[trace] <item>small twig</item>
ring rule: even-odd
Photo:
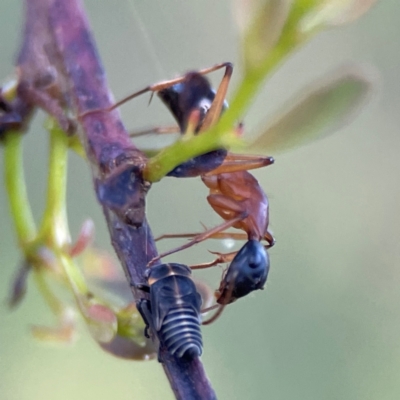
[[[122,264],[136,300],[146,295],[135,287],[145,282],[144,273],[148,261],[157,256],[157,252],[151,231],[145,217],[145,197],[150,185],[143,179],[142,172],[147,159],[133,144],[119,117],[118,111],[92,113],[79,117],[90,110],[108,108],[113,104],[113,98],[108,88],[104,71],[97,52],[82,5],[80,0],[26,0],[26,16],[24,37],[17,64],[19,74],[18,101],[24,102],[29,110],[40,107],[56,118],[63,129],[70,134],[76,128],[64,110],[72,111],[79,118],[82,128],[79,133],[92,169],[94,183],[98,199],[102,206],[108,225],[113,245]],[[160,356],[166,373],[176,397],[180,399],[216,399],[215,394],[205,374],[201,361],[197,359],[188,362],[171,356],[165,349],[160,348]]]

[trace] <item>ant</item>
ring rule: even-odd
[[[266,249],[274,245],[274,239],[268,230],[269,218],[269,210],[268,199],[258,182],[247,170],[270,165],[275,161],[271,157],[231,154],[225,149],[218,149],[191,159],[172,170],[168,175],[178,177],[192,177],[200,175],[202,180],[211,191],[207,199],[214,210],[226,221],[222,224],[200,234],[178,235],[165,235],[160,238],[183,237],[194,237],[188,243],[160,255],[149,262],[149,266],[159,259],[210,238],[234,237],[248,240],[244,246],[237,252],[221,254],[213,262],[192,266],[193,269],[206,268],[230,261],[229,267],[225,272],[216,295],[217,304],[202,311],[207,311],[219,307],[215,315],[202,324],[208,324],[218,318],[224,306],[253,291],[264,287],[269,269],[269,257]],[[131,136],[137,136],[150,133],[168,133],[179,130],[183,135],[187,132],[199,134],[216,124],[227,105],[225,99],[233,68],[232,63],[224,63],[196,72],[190,72],[181,77],[151,85],[123,99],[107,109],[89,111],[88,113],[113,110],[127,101],[147,92],[156,93],[172,113],[178,124],[178,128],[157,128],[137,133]],[[225,67],[225,72],[217,91],[215,92],[204,75]],[[246,234],[232,234],[223,231],[231,227],[242,229]],[[242,124],[238,125],[237,131],[241,134]],[[264,246],[260,243],[263,239],[268,243]]]
[[[192,71],[180,77],[150,85],[122,99],[110,107],[106,108],[89,110],[83,113],[79,117],[98,112],[109,112],[137,97],[148,92],[152,92],[150,102],[155,92],[171,112],[179,126],[153,128],[130,134],[134,137],[155,133],[161,134],[181,132],[181,134],[190,133],[198,134],[207,130],[217,123],[222,113],[228,106],[225,99],[233,70],[233,64],[226,62],[198,71]],[[273,163],[273,159],[269,157],[237,154],[228,153],[226,149],[217,149],[189,160],[178,166],[168,173],[167,176],[182,177],[197,177],[213,171],[218,167],[223,167],[222,172],[231,172],[259,168]],[[225,67],[225,72],[217,91],[212,88],[209,81],[203,76]],[[242,124],[236,128],[239,135],[242,130]]]
[[[258,182],[249,172],[245,170],[214,175],[212,171],[200,178],[210,190],[207,200],[213,209],[226,221],[222,224],[199,234],[182,234],[164,235],[156,239],[186,237],[193,237],[190,241],[185,244],[166,252],[151,260],[149,264],[161,258],[192,246],[209,238],[226,238],[247,239],[246,243],[239,251],[226,254],[217,253],[218,257],[212,262],[191,266],[192,269],[209,268],[221,263],[231,262],[229,266],[223,275],[219,288],[216,292],[216,299],[219,309],[213,317],[202,324],[209,324],[216,320],[221,313],[225,305],[229,304],[255,290],[263,289],[267,279],[270,264],[268,254],[266,250],[274,245],[274,238],[268,230],[269,218],[269,210],[268,199]],[[231,227],[243,230],[246,234],[236,234],[223,232]],[[264,246],[260,243],[263,239],[268,243]],[[204,311],[208,311],[217,307],[216,305]]]

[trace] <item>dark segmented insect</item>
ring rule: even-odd
[[[138,309],[147,325],[146,334],[148,334],[148,327],[156,334],[158,339],[167,349],[170,354],[177,357],[191,359],[198,357],[202,354],[202,339],[200,327],[201,321],[200,314],[201,298],[191,277],[191,269],[185,265],[172,263],[158,265],[148,269],[146,275],[148,286],[139,287],[150,293],[150,300],[142,299],[138,304]]]

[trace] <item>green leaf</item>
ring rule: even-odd
[[[242,34],[244,61],[246,69],[251,70],[260,66],[265,60],[279,39],[290,11],[292,0],[238,0],[235,8],[238,24]]]
[[[272,123],[263,129],[263,133],[248,147],[249,151],[267,151],[272,154],[305,144],[333,132],[351,120],[364,103],[371,91],[372,84],[371,77],[359,68],[352,67],[339,71],[333,79],[325,80],[317,85],[314,84],[311,90],[306,91],[292,107],[285,107],[286,111],[274,118]]]
[[[304,17],[300,24],[300,30],[302,33],[314,31],[314,30],[326,27],[333,27],[353,22],[369,10],[378,0],[325,0],[315,9]]]

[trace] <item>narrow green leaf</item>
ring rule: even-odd
[[[249,146],[249,150],[258,152],[267,151],[272,154],[305,144],[333,132],[351,120],[364,103],[371,91],[372,84],[371,77],[359,68],[352,67],[344,69],[333,75],[337,77],[313,85],[311,90],[306,91],[292,107],[284,107],[285,111],[272,120],[270,124],[262,130],[262,134]]]
[[[378,0],[324,0],[317,8],[304,17],[300,24],[300,29],[303,33],[326,27],[333,27],[353,22],[367,12]]]
[[[279,39],[290,11],[292,0],[237,0],[235,9],[238,23],[242,35],[244,62],[246,69],[251,70],[260,66],[265,60]]]

